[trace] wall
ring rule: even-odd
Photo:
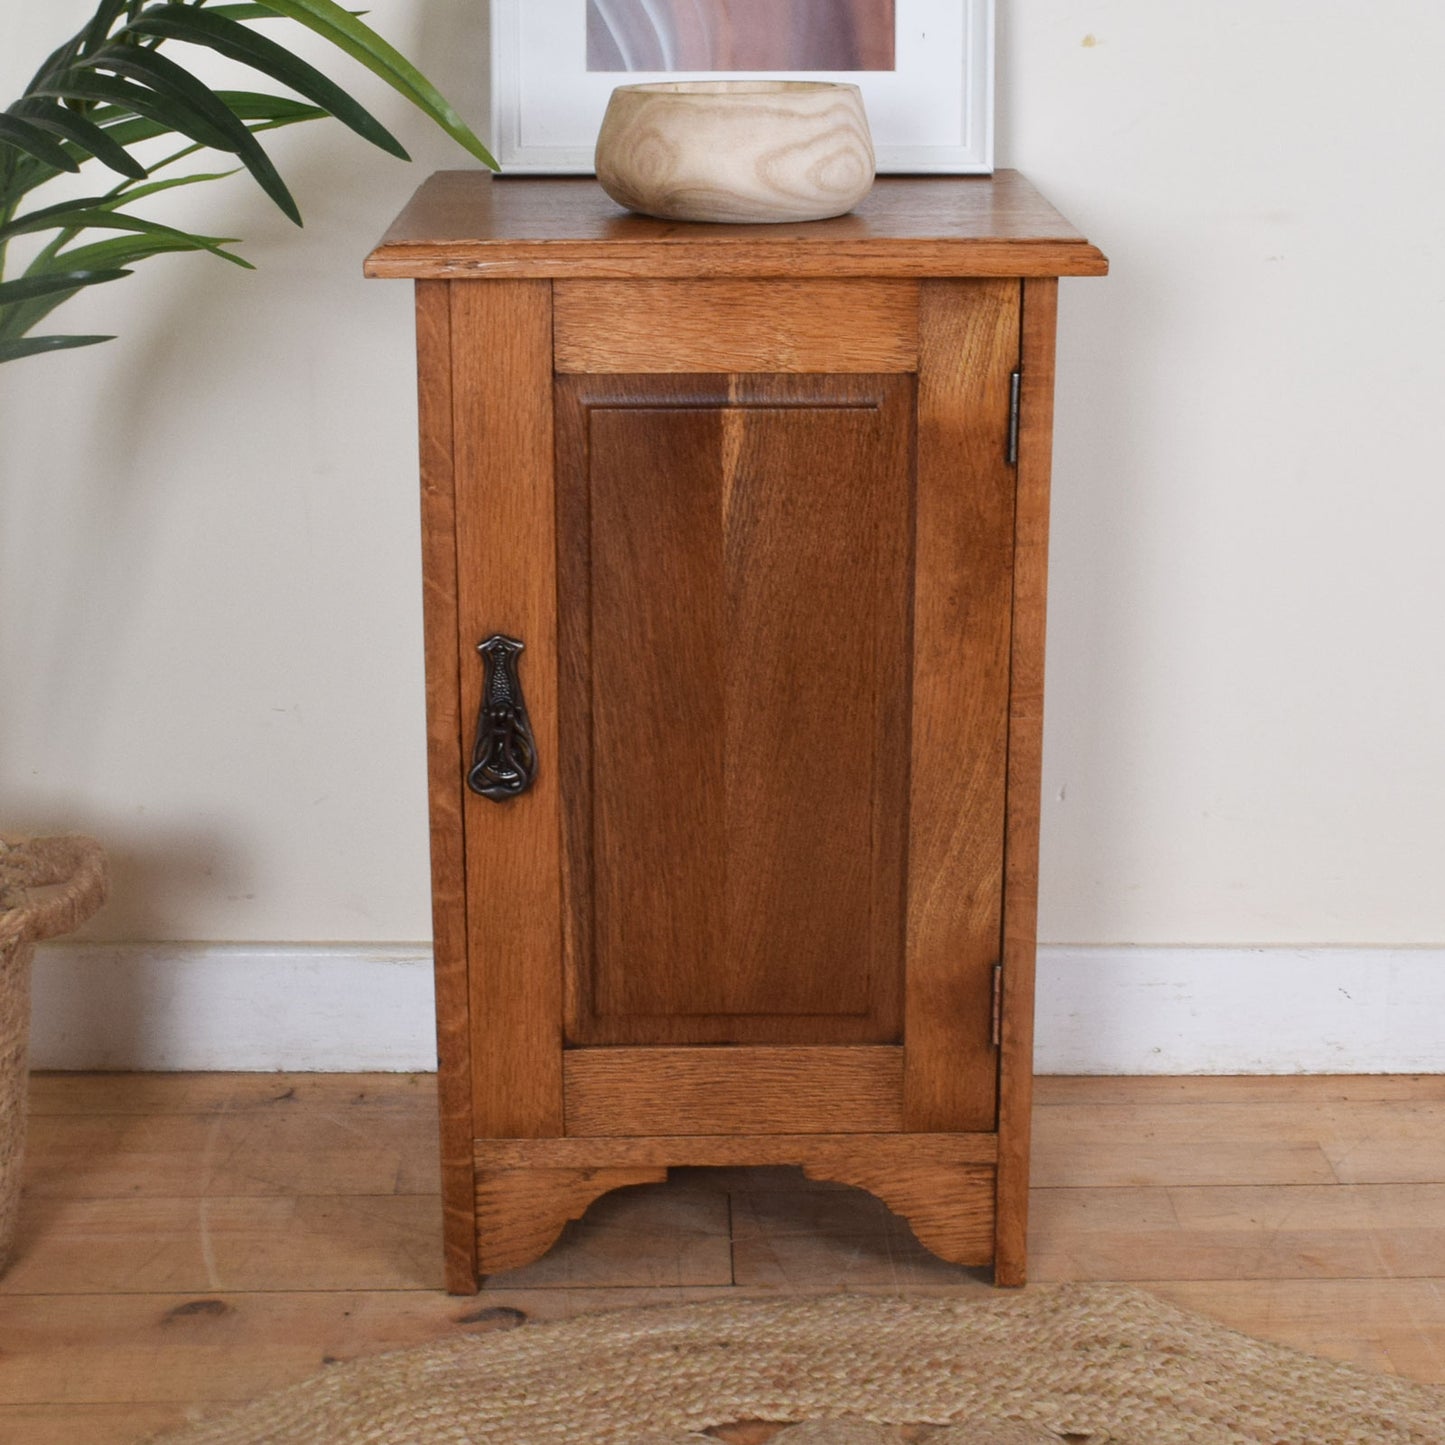
[[[1023,169],[1113,260],[1112,277],[1063,285],[1049,661],[1041,931],[1060,981],[1088,1017],[1111,1006],[1103,977],[1125,946],[1188,947],[1164,971],[1218,989],[1209,948],[1265,944],[1253,974],[1274,1004],[1302,986],[1345,987],[1325,965],[1348,945],[1421,949],[1444,942],[1445,672],[1441,659],[1444,414],[1445,104],[1434,72],[1445,49],[1445,10],[1421,0],[1361,9],[1330,0],[1173,7],[1139,0],[1002,0],[999,54],[999,161]],[[11,830],[79,827],[104,837],[116,858],[116,901],[89,929],[91,944],[228,943],[412,945],[428,936],[409,288],[359,279],[360,259],[426,169],[462,160],[360,74],[355,86],[411,144],[419,165],[399,166],[335,127],[279,135],[273,147],[308,220],[297,233],[239,178],[155,205],[151,213],[245,237],[256,275],[202,257],[161,260],[65,312],[71,327],[118,331],[117,343],[0,369],[0,815]],[[386,0],[370,16],[473,117],[484,118],[484,26],[476,4]],[[83,0],[22,8],[11,1],[0,75],[7,88],[90,6]],[[1341,1067],[1392,1067],[1389,1053],[1344,1050]],[[1433,981],[1443,954],[1420,951],[1405,973]],[[1347,955],[1367,989],[1377,951]],[[1043,1041],[1069,1067],[1083,1066],[1058,1034]],[[1399,1017],[1419,1014],[1420,997],[1404,990]],[[1249,1056],[1269,1067],[1268,1037]]]
[[[417,940],[428,936],[415,423],[409,286],[362,281],[361,259],[421,178],[438,165],[471,162],[360,68],[318,46],[312,53],[402,136],[418,163],[401,165],[331,124],[278,133],[269,143],[307,221],[299,232],[242,177],[152,201],[148,214],[242,238],[255,274],[204,256],[163,258],[66,309],[67,329],[118,332],[107,346],[13,365],[0,373],[1,587],[0,815],[11,829],[80,827],[105,838],[115,860],[116,897],[91,932],[113,939]],[[485,115],[476,6],[387,2],[373,19],[475,118]],[[17,56],[38,58],[91,9],[90,0],[58,0],[7,18],[2,79],[11,90],[23,83]]]
[[[1445,675],[1439,638],[1445,591],[1437,544],[1445,519],[1441,486],[1445,220],[1445,100],[1434,76],[1445,39],[1445,11],[1421,0],[1370,7],[1285,0],[1208,5],[1018,3],[1005,6],[1001,77],[1003,151],[1112,256],[1112,280],[1064,286],[1046,783],[1043,937],[1078,942],[1424,943],[1445,940],[1441,821],[1445,814]]]

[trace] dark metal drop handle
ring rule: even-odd
[[[518,675],[517,660],[524,649],[523,642],[499,633],[478,644],[485,670],[483,697],[467,784],[471,790],[494,801],[504,801],[524,793],[534,782],[537,770],[536,748]]]

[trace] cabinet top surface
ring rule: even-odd
[[[663,221],[626,212],[609,199],[591,177],[494,179],[483,171],[440,171],[424,183],[365,263],[367,276],[427,279],[482,277],[617,277],[1095,276],[1107,273],[1107,260],[1017,172],[1002,170],[989,177],[882,177],[853,212],[828,221],[737,226]]]

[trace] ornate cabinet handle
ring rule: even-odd
[[[537,772],[536,748],[518,675],[517,660],[524,649],[523,642],[499,633],[478,644],[485,668],[483,695],[471,765],[466,779],[470,790],[498,802],[523,794],[533,783]]]

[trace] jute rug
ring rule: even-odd
[[[1081,1285],[984,1296],[906,1301],[850,1295],[671,1307],[606,1314],[439,1342],[418,1349],[349,1364],[225,1418],[165,1437],[167,1445],[542,1445],[708,1445],[769,1440],[781,1445],[1055,1445],[1068,1440],[1100,1445],[1436,1445],[1445,1442],[1445,1391],[1357,1371],[1244,1337],[1132,1289]]]

